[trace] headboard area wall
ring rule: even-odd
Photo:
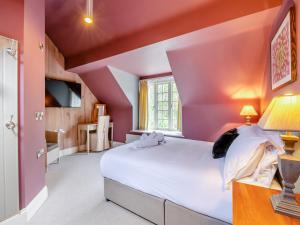
[[[46,77],[51,78],[62,80],[71,81],[81,83],[82,87],[81,93],[82,97],[81,108],[46,108],[45,122],[46,124],[46,130],[50,130],[62,129],[65,131],[64,140],[64,149],[75,147],[77,146],[77,123],[83,123],[90,122],[94,104],[98,102],[96,98],[85,84],[77,74],[65,71],[64,66],[64,58],[57,48],[47,35],[46,37],[45,45],[46,61]]]
[[[270,37],[270,43],[275,34],[280,26],[280,25],[287,14],[289,10],[292,6],[295,6],[296,12],[296,30],[297,52],[298,55],[297,60],[297,75],[298,77],[296,81],[283,87],[276,90],[272,91],[271,84],[271,72],[270,68],[271,58],[270,49],[268,49],[266,66],[264,78],[264,84],[263,97],[261,103],[261,108],[263,113],[269,103],[272,99],[272,98],[276,96],[290,93],[295,94],[300,94],[300,76],[299,78],[300,64],[299,56],[300,52],[300,24],[299,20],[300,12],[300,2],[291,0],[284,0],[283,4],[278,15],[274,24],[273,23],[272,31]],[[300,141],[296,145],[296,150],[295,155],[300,156]],[[300,193],[300,178],[296,184],[295,192]]]
[[[215,141],[218,137],[222,133],[245,122],[244,118],[240,117],[240,112],[243,106],[250,104],[260,113],[260,104],[262,81],[263,79],[267,45],[266,37],[270,30],[270,26],[264,26],[244,31],[240,31],[241,26],[238,21],[231,21],[223,25],[219,25],[214,28],[219,36],[217,40],[209,41],[194,46],[166,52],[168,57],[177,86],[182,104],[182,126],[183,134],[186,138],[209,141]],[[236,33],[232,32],[225,36],[222,28],[226,25],[233,27],[240,32]],[[255,22],[255,17],[248,17],[247,21]],[[252,120],[256,123],[257,116]]]
[[[298,55],[297,60],[297,75],[298,77],[296,81],[283,87],[276,90],[272,91],[271,84],[271,76],[270,65],[271,61],[270,48],[270,44],[267,54],[267,60],[265,68],[264,85],[263,95],[261,108],[263,112],[272,98],[279,95],[288,94],[286,93],[300,94],[300,79],[299,75],[300,67],[300,62],[299,58],[300,50],[300,24],[299,20],[300,8],[300,2],[291,0],[285,0],[282,6],[274,24],[273,25],[271,34],[269,42],[271,43],[271,41],[280,26],[280,25],[287,14],[290,8],[295,4],[296,12],[296,26],[297,34],[296,32],[297,50]]]

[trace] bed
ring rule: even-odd
[[[120,146],[111,150],[104,154],[101,160],[101,170],[102,174],[105,178],[105,197],[110,200],[124,207],[156,224],[175,225],[223,225],[232,223],[232,195],[231,191],[224,188],[222,173],[224,165],[224,159],[212,159],[211,154],[213,143],[209,142],[196,141],[178,138],[166,138],[165,144],[149,148],[144,148],[136,149],[133,143]]]

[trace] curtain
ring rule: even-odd
[[[140,81],[139,106],[139,129],[143,130],[147,130],[148,126],[148,85],[147,80],[142,80]]]
[[[182,131],[182,105],[180,99],[178,99],[178,110],[177,123],[177,127],[179,131]]]

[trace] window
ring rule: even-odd
[[[148,81],[148,129],[153,130],[180,130],[180,127],[178,125],[178,114],[181,113],[179,101],[179,97],[175,81],[174,81],[173,77],[163,77],[165,78],[153,79]]]

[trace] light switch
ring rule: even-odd
[[[37,152],[37,156],[38,160],[44,153],[45,155],[45,149],[43,148],[41,149]]]

